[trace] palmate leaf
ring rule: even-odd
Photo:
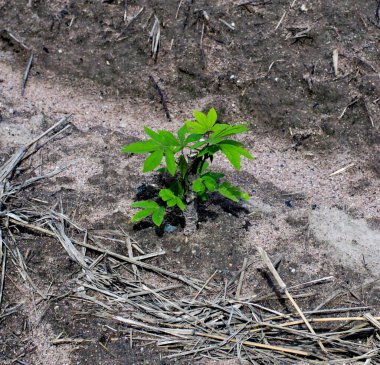
[[[154,170],[157,166],[159,166],[162,160],[163,156],[163,152],[162,150],[158,150],[151,153],[151,154],[145,161],[144,163],[143,170],[144,173],[147,172]]]
[[[134,143],[128,145],[123,147],[121,151],[124,153],[144,154],[152,152],[159,148],[159,145],[153,140],[149,140],[145,141],[142,141]]]
[[[198,123],[200,125],[206,128],[208,128],[213,127],[211,126],[209,121],[207,115],[206,115],[202,112],[198,111],[194,111],[193,114],[195,119]]]
[[[207,115],[202,112],[198,111],[194,111],[193,114],[195,119],[195,123],[194,121],[188,121],[184,123],[189,127],[189,132],[197,134],[204,134],[211,131],[217,120],[217,116],[216,112],[214,108],[211,108],[208,113]]]

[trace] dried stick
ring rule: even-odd
[[[206,281],[205,283],[197,293],[194,297],[193,299],[193,303],[195,301],[200,294],[208,284],[211,281],[218,271],[217,269]]]
[[[25,89],[28,78],[33,61],[33,53],[32,53],[29,59],[25,73],[23,78],[21,90],[21,96],[24,96]]]
[[[379,318],[376,318],[371,315],[371,314],[368,313],[363,316],[374,326],[378,329],[380,329],[380,325]]]
[[[239,281],[238,286],[236,292],[235,298],[238,299],[240,298],[240,295],[243,283],[245,272],[247,265],[247,258],[244,258],[244,259],[241,272]]]
[[[306,356],[310,356],[312,354],[311,353],[304,351],[298,350],[296,349],[270,345],[248,341],[241,341],[241,344],[245,345],[245,346],[258,348],[267,349],[278,352],[288,353],[296,355]],[[195,335],[208,338],[225,341],[226,339],[225,337],[206,333],[197,333],[196,331]],[[234,339],[230,339],[230,341],[234,343],[238,343],[238,340]]]
[[[107,255],[129,263],[154,272],[157,272],[164,275],[183,282],[199,291],[200,287],[181,275],[176,274],[168,271],[159,267],[154,266],[137,260],[138,257],[135,257],[134,259],[109,251],[105,249],[82,242],[75,242],[78,244],[85,247],[98,252],[107,253]]]
[[[169,122],[170,120],[171,122],[171,118],[167,104],[166,98],[165,95],[153,77],[154,76],[149,76],[149,80],[150,80],[153,86],[156,90],[160,98],[160,101],[162,105],[166,116]]]
[[[1,313],[1,309],[3,294],[5,278],[6,263],[7,255],[7,247],[4,242],[2,238],[2,231],[0,226],[0,263],[2,263],[1,269],[0,288],[0,311]]]
[[[258,247],[258,250],[263,260],[274,277],[276,281],[280,287],[284,292],[306,325],[311,333],[316,336],[316,334],[314,330],[293,298],[289,292],[285,284],[279,275],[277,271],[270,260],[266,252],[260,247]],[[327,352],[325,348],[320,340],[317,340],[318,343],[320,347],[324,353],[328,353]]]

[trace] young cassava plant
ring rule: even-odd
[[[223,153],[234,168],[240,170],[242,156],[253,159],[250,153],[244,148],[242,143],[230,138],[235,135],[245,132],[249,129],[243,125],[230,125],[217,122],[217,113],[212,107],[207,114],[194,110],[194,120],[186,121],[176,134],[164,130],[154,131],[145,126],[144,130],[150,138],[146,140],[130,144],[122,148],[122,152],[136,154],[147,154],[143,167],[144,173],[156,170],[162,173],[166,173],[172,176],[172,182],[165,188],[159,191],[157,199],[140,201],[133,203],[132,207],[141,209],[132,218],[132,222],[137,222],[147,217],[151,217],[155,225],[160,226],[164,219],[165,214],[168,208],[177,207],[183,212],[185,219],[185,235],[194,232],[198,218],[196,205],[198,201],[207,201],[210,193],[216,192],[237,203],[240,199],[249,200],[249,195],[242,191],[239,187],[231,185],[228,181],[222,181],[224,174],[211,171],[210,166],[216,153]]]

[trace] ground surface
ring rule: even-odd
[[[27,198],[41,199],[51,206],[61,199],[65,211],[91,230],[99,231],[124,229],[147,250],[164,249],[168,254],[157,263],[179,272],[206,279],[217,269],[215,280],[221,283],[239,270],[245,257],[253,261],[242,291],[247,296],[261,291],[258,270],[262,265],[256,253],[256,246],[264,247],[273,258],[282,257],[280,273],[290,285],[331,275],[335,278],[331,290],[354,288],[379,278],[380,212],[380,30],[375,25],[376,1],[294,1],[260,2],[243,5],[238,1],[148,1],[29,1],[0,2],[0,163],[4,162],[18,147],[25,144],[63,116],[69,116],[74,127],[59,140],[49,145],[33,158],[32,166],[47,172],[53,167],[69,164],[69,168],[58,176],[28,192]],[[197,232],[186,241],[180,225],[174,233],[158,235],[153,227],[134,227],[129,223],[132,212],[130,206],[140,185],[154,181],[141,173],[141,156],[126,156],[119,153],[120,147],[143,137],[142,126],[176,130],[194,109],[205,109],[215,106],[223,120],[237,122],[249,121],[250,132],[242,139],[256,159],[252,162],[245,161],[239,174],[234,173],[224,159],[217,159],[216,166],[253,197],[244,210],[218,199],[203,210]],[[23,318],[6,317],[0,328],[0,363],[19,356],[29,364],[164,364],[157,349],[139,344],[130,350],[128,336],[119,324],[117,335],[113,335],[114,324],[89,318],[77,318],[77,304],[65,301],[32,311],[34,301],[27,286],[10,267],[2,306],[23,302]],[[65,253],[51,242],[31,237],[20,249],[28,257],[34,280],[42,291],[62,287],[75,271]],[[373,306],[379,312],[379,290],[376,283],[362,289],[356,301]],[[155,15],[161,24],[161,43],[155,60],[152,56],[149,35]],[[68,337],[89,339],[88,343],[53,346],[49,342],[63,332]],[[31,51],[34,58],[24,96],[20,96],[21,82]],[[171,120],[167,117],[149,76],[153,77],[164,93]],[[319,292],[304,305],[315,307],[328,293]],[[354,299],[343,295],[340,304],[347,306]],[[338,56],[337,69],[333,64],[334,49]],[[98,342],[105,343],[111,351],[107,352]],[[130,23],[142,6],[144,11]],[[331,175],[343,167],[349,167],[338,174]]]

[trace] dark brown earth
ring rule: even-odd
[[[333,305],[364,304],[373,306],[376,314],[380,305],[380,291],[376,282],[360,289],[360,285],[375,280],[380,275],[379,268],[351,264],[332,255],[331,250],[311,229],[311,213],[325,206],[366,221],[374,234],[380,232],[379,193],[380,161],[380,31],[376,11],[377,1],[223,1],[178,0],[126,1],[0,1],[0,160],[1,164],[21,145],[65,115],[72,114],[73,128],[57,142],[46,147],[41,157],[45,167],[80,161],[66,172],[27,191],[17,204],[36,199],[44,200],[50,208],[60,201],[66,213],[94,232],[125,229],[147,252],[163,248],[168,254],[152,262],[174,271],[206,279],[217,270],[215,281],[223,283],[240,269],[245,256],[254,261],[243,288],[245,295],[264,295],[271,285],[256,254],[256,245],[265,247],[272,259],[283,257],[279,270],[285,281],[294,284],[331,275],[335,277],[334,283],[301,302],[304,308],[313,308],[334,290],[343,289],[344,293]],[[206,109],[214,105],[223,121],[249,121],[250,131],[244,142],[256,157],[254,164],[245,164],[240,174],[233,173],[224,160],[215,164],[254,198],[249,206],[232,205],[217,197],[200,211],[201,220],[196,234],[188,239],[182,234],[183,222],[177,217],[169,217],[167,222],[176,226],[174,234],[159,232],[149,224],[131,225],[131,204],[142,184],[154,182],[155,177],[141,175],[141,159],[119,154],[120,147],[142,137],[142,125],[174,130],[191,115],[192,109]],[[131,350],[128,327],[91,317],[91,304],[65,299],[38,304],[38,313],[33,312],[36,300],[10,260],[7,264],[6,283],[1,311],[22,302],[22,310],[3,319],[0,312],[0,363],[9,364],[16,358],[28,364],[176,364],[160,358],[166,353],[137,339]],[[20,231],[20,250],[26,259],[33,282],[42,290],[59,297],[71,288],[78,269],[55,241]],[[156,16],[161,24],[161,38],[157,57],[152,57],[149,34]],[[20,81],[32,51],[34,58],[24,98],[19,95]],[[63,337],[89,340],[77,345],[67,344],[52,346],[50,342],[63,332]],[[168,121],[160,97],[149,76],[157,82],[172,120]],[[355,167],[333,178],[329,174],[355,161]],[[284,309],[288,304],[267,300],[263,304]],[[333,69],[333,50],[338,52],[338,70]],[[120,253],[126,253],[122,244],[115,244],[110,248]],[[182,359],[177,363],[193,365],[192,359]],[[41,161],[36,157],[31,163],[35,168]],[[130,22],[143,6],[142,14]],[[30,120],[41,114],[44,120]]]

